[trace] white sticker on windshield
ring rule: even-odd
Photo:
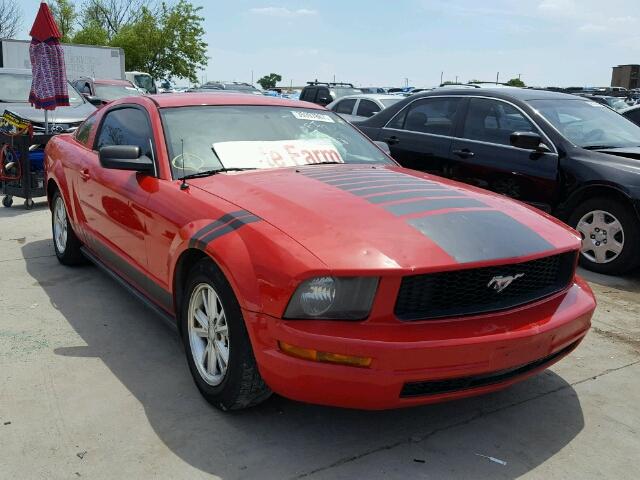
[[[300,120],[311,121],[316,121],[330,123],[335,123],[331,116],[327,114],[311,112],[303,111],[291,111],[294,117]]]
[[[235,141],[213,143],[213,147],[225,168],[251,168],[262,169],[298,166],[330,162],[344,163],[340,153],[330,141],[324,140],[286,140],[282,141]]]

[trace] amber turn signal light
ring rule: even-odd
[[[299,347],[278,340],[279,349],[286,354],[294,357],[312,361],[327,363],[338,364],[364,368],[370,367],[373,358],[367,357],[361,357],[320,351]]]

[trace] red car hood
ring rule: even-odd
[[[527,206],[485,191],[397,166],[325,165],[223,174],[191,181],[192,185],[229,201],[259,217],[284,232],[309,250],[333,271],[397,269],[424,271],[458,268],[460,264],[491,264],[526,260],[579,248],[580,240],[576,233],[556,220]]]

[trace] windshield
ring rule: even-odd
[[[400,97],[396,99],[381,99],[380,102],[385,106],[383,107],[387,108],[391,106],[401,100],[403,99]]]
[[[28,101],[32,80],[32,75],[24,74],[0,73],[0,101],[10,103],[27,103]],[[74,106],[80,105],[85,102],[69,82],[67,85],[70,105]]]
[[[619,114],[604,106],[595,102],[578,99],[574,100],[554,99],[552,100],[531,100],[527,102],[552,124],[563,135],[575,145],[585,148],[619,148],[640,146],[640,128]]]
[[[627,103],[622,99],[618,98],[609,98],[611,99],[607,99],[607,102],[610,107],[617,111],[619,111],[628,107]]]
[[[113,85],[95,84],[95,88],[96,96],[103,100],[110,101],[126,97],[133,96],[140,96],[141,94],[138,90],[134,88],[121,85]]]
[[[150,75],[140,74],[134,75],[134,83],[139,87],[145,90],[149,93],[154,93],[154,84],[153,80]]]
[[[331,112],[276,106],[191,106],[161,109],[161,114],[174,176],[178,178],[184,175],[223,168],[251,168],[264,169],[331,162],[342,163],[387,164],[393,163],[385,155],[347,122]]]

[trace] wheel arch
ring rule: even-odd
[[[558,210],[558,216],[564,221],[568,221],[573,211],[584,201],[590,198],[600,197],[599,196],[617,199],[632,209],[636,216],[640,221],[640,215],[630,195],[617,185],[597,183],[586,185],[577,190],[571,194]]]

